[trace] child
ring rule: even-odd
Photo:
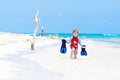
[[[76,29],[74,29],[72,33],[73,33],[73,38],[71,40],[71,45],[70,43],[71,51],[70,58],[72,58],[74,52],[74,59],[78,58],[77,57],[78,51],[78,42],[81,46],[82,45],[79,40],[78,37],[78,30]]]

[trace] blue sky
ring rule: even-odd
[[[41,23],[40,27],[43,26],[45,27],[45,32],[50,33],[71,33],[73,28],[78,28],[79,32],[82,33],[120,33],[120,0],[1,0],[0,3],[0,32],[22,32],[33,32],[34,28],[35,28],[35,24],[33,20],[33,17],[39,7],[40,9],[40,13],[39,17],[41,21]]]

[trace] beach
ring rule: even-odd
[[[0,80],[120,80],[120,48],[119,43],[107,42],[103,39],[91,39],[85,38],[81,39],[82,43],[86,45],[86,51],[88,52],[88,56],[81,56],[80,53],[81,49],[79,45],[78,55],[78,59],[70,59],[70,43],[66,43],[67,48],[67,52],[66,54],[62,54],[60,53],[61,41],[62,38],[54,37],[42,37],[38,36],[36,39],[35,46],[35,50],[31,50],[31,44],[32,36],[27,34],[19,34],[7,33],[1,32],[0,35]],[[115,40],[119,42],[120,40],[119,38],[115,39],[110,39],[115,41]]]

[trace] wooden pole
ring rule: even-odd
[[[38,16],[40,12],[40,10],[38,9],[35,16],[34,15],[34,20],[36,24],[36,27],[34,31],[33,38],[33,42],[31,44],[31,50],[32,50],[36,49],[34,47],[35,40],[36,38],[36,34],[38,30],[40,23],[40,19],[39,21]]]
[[[34,50],[34,43],[32,43],[31,46],[31,50]]]

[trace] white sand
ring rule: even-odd
[[[42,37],[44,38],[38,37],[35,44],[35,50],[33,51],[30,50],[31,41],[32,37],[28,35],[17,34],[5,33],[0,33],[0,80],[120,80],[120,49],[115,47],[118,45],[107,44],[109,43],[98,42],[91,40],[82,40],[83,44],[86,44],[87,46],[88,57],[84,57],[80,56],[80,52],[78,55],[78,59],[71,59],[69,58],[70,48],[68,43],[67,45],[67,53],[65,54],[61,54],[59,50],[61,45],[61,41],[56,39],[56,40],[48,38]],[[80,51],[80,46],[79,48],[79,53]]]

